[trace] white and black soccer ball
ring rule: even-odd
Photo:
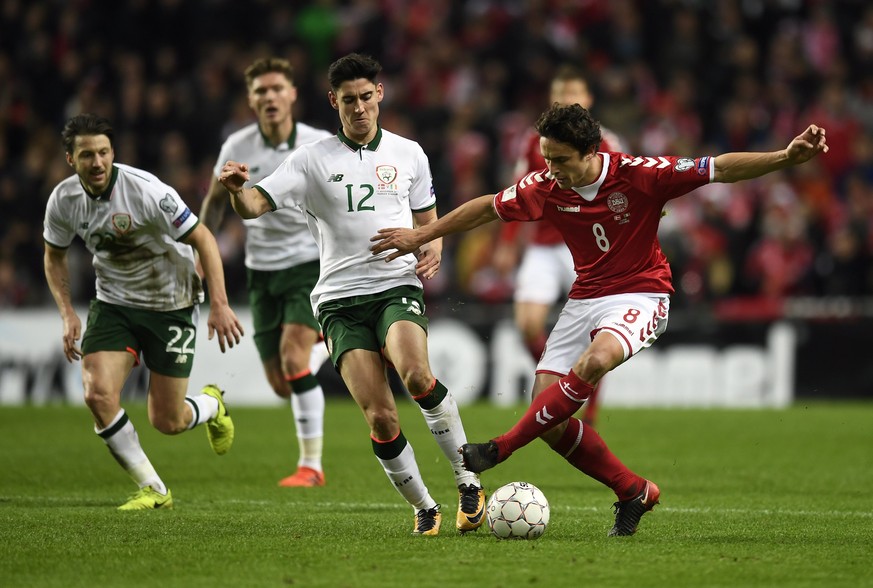
[[[488,501],[486,511],[486,518],[487,524],[493,535],[501,539],[536,539],[543,534],[549,522],[550,513],[548,501],[542,491],[530,483],[518,481],[504,485],[492,493]]]

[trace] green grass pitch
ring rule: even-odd
[[[552,507],[550,527],[539,541],[499,541],[484,530],[462,537],[453,529],[457,497],[449,467],[412,402],[399,398],[403,430],[413,445],[431,494],[444,505],[445,520],[439,537],[411,537],[412,513],[386,479],[371,450],[366,427],[357,406],[346,400],[328,400],[325,445],[326,487],[314,489],[280,489],[275,483],[295,465],[296,449],[289,408],[235,408],[229,398],[237,439],[228,456],[213,456],[203,427],[174,438],[161,435],[148,425],[144,406],[127,406],[145,449],[176,498],[174,511],[119,513],[114,508],[136,489],[94,433],[84,407],[0,408],[0,585],[7,587],[143,586],[232,587],[302,586],[367,587],[670,586],[786,586],[873,586],[873,403],[801,403],[788,410],[658,410],[602,409],[599,432],[628,466],[660,484],[662,504],[645,516],[634,538],[608,538],[614,497],[609,490],[575,471],[538,441],[482,477],[487,490],[517,479],[533,483],[543,490]],[[483,404],[461,408],[470,441],[483,441],[509,427],[524,408],[503,409]]]

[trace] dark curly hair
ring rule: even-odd
[[[554,102],[549,108],[541,114],[535,125],[536,130],[540,136],[559,142],[570,145],[583,154],[592,148],[598,148],[602,140],[602,136],[599,123],[592,118],[588,110],[577,104],[564,106]]]
[[[103,135],[107,136],[111,145],[114,137],[114,131],[110,123],[107,119],[91,113],[85,113],[72,117],[67,121],[61,134],[63,143],[66,153],[73,154],[74,150],[74,144],[76,136],[90,136]]]
[[[330,65],[328,72],[328,78],[330,85],[333,90],[337,90],[343,82],[350,81],[363,78],[375,83],[376,77],[382,69],[381,64],[370,56],[352,53],[337,60]]]

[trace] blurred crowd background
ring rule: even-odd
[[[735,150],[770,150],[782,148],[811,122],[826,128],[830,153],[806,165],[742,184],[709,186],[671,203],[659,234],[674,271],[676,309],[738,298],[769,299],[798,296],[870,296],[873,290],[873,5],[867,0],[352,0],[281,1],[181,0],[3,0],[0,10],[0,308],[52,304],[42,271],[42,219],[49,192],[72,171],[65,163],[59,132],[68,116],[95,111],[114,122],[116,160],[151,171],[176,188],[197,213],[224,137],[254,119],[247,105],[242,70],[257,57],[278,54],[295,66],[299,91],[296,119],[334,131],[339,120],[327,101],[326,68],[333,59],[352,51],[371,54],[384,64],[381,126],[419,141],[429,156],[442,215],[467,199],[509,186],[518,140],[547,105],[549,80],[560,64],[572,63],[585,70],[596,98],[591,111],[602,124],[619,135],[632,155],[712,155]],[[426,284],[430,298],[497,302],[511,299],[512,278],[490,267],[497,226],[448,239],[440,278]],[[230,298],[245,301],[242,224],[231,213],[217,236],[225,260]],[[88,252],[77,242],[70,257],[75,299],[83,304],[94,291]]]

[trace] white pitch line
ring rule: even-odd
[[[863,518],[873,518],[873,512],[844,511],[830,510],[823,511],[778,509],[746,509],[701,507],[672,507],[658,505],[657,512],[673,512],[683,514],[721,514],[747,516],[751,515],[766,516],[780,515],[791,516],[807,516]],[[292,507],[340,508],[351,510],[384,509],[395,509],[410,508],[406,505],[395,503],[363,503],[341,502],[320,502],[314,503],[298,502],[281,503]],[[556,506],[552,505],[551,511],[580,512],[595,512],[612,511],[612,506],[604,507],[578,506],[568,505]],[[224,502],[243,504],[247,502],[243,500],[229,500]],[[258,501],[257,504],[274,504],[266,501]]]
[[[709,514],[751,516],[799,516],[861,518],[873,518],[873,512],[862,511],[767,509],[720,508],[714,507],[675,507],[659,505],[656,512],[664,512],[686,514]],[[271,505],[276,507],[335,509],[366,511],[371,510],[398,510],[411,508],[400,503],[352,502],[310,502],[271,500],[226,499],[215,501],[211,500],[210,503],[229,504],[248,506],[266,506]],[[79,500],[61,497],[21,496],[0,496],[0,508],[19,502],[24,503],[75,503]],[[595,513],[613,510],[611,506],[603,507],[565,505],[557,506],[552,504],[551,511],[574,512],[588,512]],[[99,504],[103,501],[81,500],[82,506]]]

